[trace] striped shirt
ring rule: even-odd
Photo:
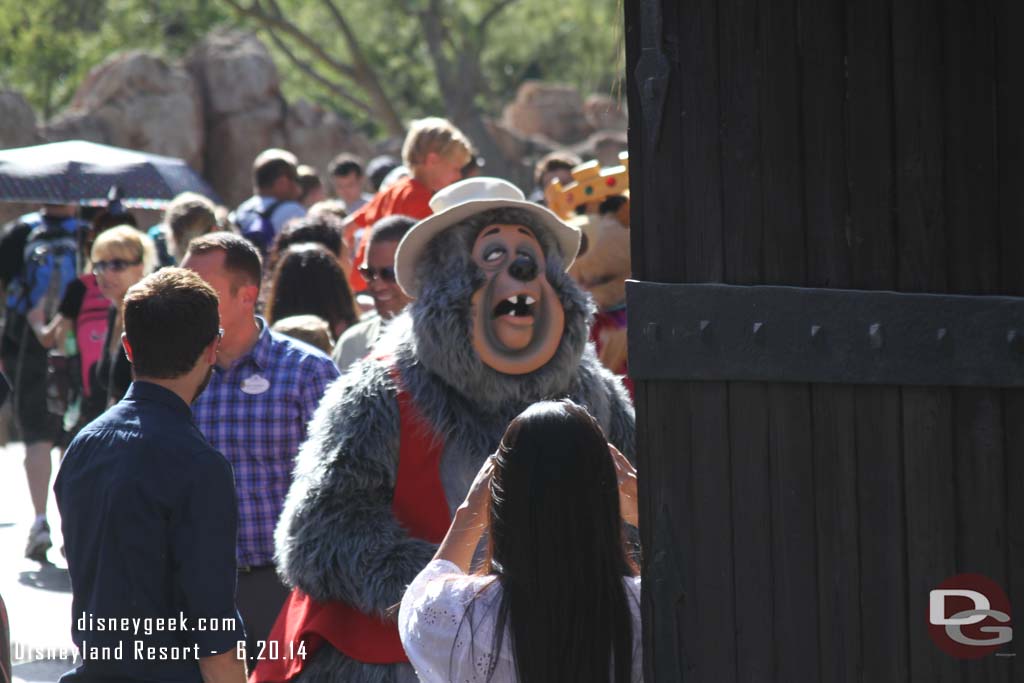
[[[257,318],[261,329],[256,343],[250,351],[225,369],[215,366],[209,385],[192,407],[196,423],[212,445],[224,455],[233,467],[239,510],[237,560],[240,568],[273,565],[274,549],[273,535],[291,480],[295,457],[307,434],[307,426],[327,387],[339,375],[335,365],[325,354],[309,345],[271,331],[262,318]]]

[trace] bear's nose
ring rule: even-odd
[[[535,279],[538,271],[537,264],[531,256],[523,254],[518,256],[511,264],[508,271],[511,276],[516,279],[523,282],[529,282]]]

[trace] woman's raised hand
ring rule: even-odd
[[[466,497],[460,507],[476,515],[481,515],[485,514],[490,497],[489,485],[494,469],[494,455],[490,455],[484,462],[471,484]]]
[[[466,497],[457,510],[447,533],[433,558],[448,560],[455,564],[464,572],[469,572],[473,555],[486,528],[488,517],[487,513],[490,497],[489,486],[494,467],[494,459],[493,455],[486,459],[472,483]]]
[[[633,526],[638,526],[637,479],[636,470],[624,455],[613,445],[609,443],[608,445],[616,471],[617,476],[621,515],[624,521]]]

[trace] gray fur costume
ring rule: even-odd
[[[389,327],[379,348],[390,348],[404,386],[424,418],[445,441],[440,475],[452,512],[461,503],[484,459],[495,450],[508,423],[529,405],[543,399],[568,396],[590,409],[610,440],[633,460],[635,414],[621,382],[601,366],[587,337],[594,308],[588,296],[568,277],[553,238],[526,212],[506,208],[473,216],[433,238],[417,268],[423,286],[419,297]],[[435,554],[436,545],[409,537],[390,512],[399,452],[399,413],[394,384],[386,363],[370,358],[359,363],[329,388],[309,428],[309,438],[298,454],[294,480],[276,534],[278,565],[285,581],[319,600],[339,599],[377,616],[400,601],[405,588]],[[471,256],[473,242],[484,225],[513,222],[531,227],[547,253],[547,279],[560,298],[565,314],[565,331],[555,356],[539,370],[526,375],[505,375],[485,366],[471,345],[471,297],[484,278]],[[417,680],[409,665],[371,665],[353,661],[325,643],[306,666],[299,680],[368,683]]]

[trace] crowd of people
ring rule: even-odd
[[[381,156],[367,163],[342,153],[325,168],[329,183],[285,149],[267,149],[252,164],[254,194],[231,212],[196,193],[183,193],[168,204],[161,223],[145,229],[116,200],[87,221],[76,206],[49,205],[8,225],[0,239],[0,280],[8,292],[1,356],[12,389],[15,421],[26,450],[25,469],[35,515],[24,555],[45,562],[52,542],[45,511],[55,447],[64,457],[54,488],[62,518],[64,547],[74,591],[74,615],[201,615],[236,627],[188,636],[198,655],[188,662],[148,657],[87,657],[65,680],[242,680],[259,662],[293,588],[282,576],[279,526],[293,482],[312,475],[295,464],[331,386],[363,360],[396,354],[386,333],[422,294],[401,281],[397,252],[416,226],[435,214],[437,194],[480,172],[472,143],[447,119],[412,121],[399,159]],[[622,528],[636,525],[636,473],[585,407],[565,399],[536,404],[514,419],[456,508],[447,534],[390,616],[421,681],[640,680],[639,576]],[[569,185],[580,159],[561,151],[537,162],[535,203],[553,179]],[[124,634],[75,626],[74,642],[114,650]],[[520,281],[537,276],[536,254],[522,246],[511,272]],[[174,648],[181,634],[164,632],[147,640],[147,647]],[[513,318],[534,305],[520,293],[501,315]],[[594,646],[607,650],[606,659],[593,657]]]

